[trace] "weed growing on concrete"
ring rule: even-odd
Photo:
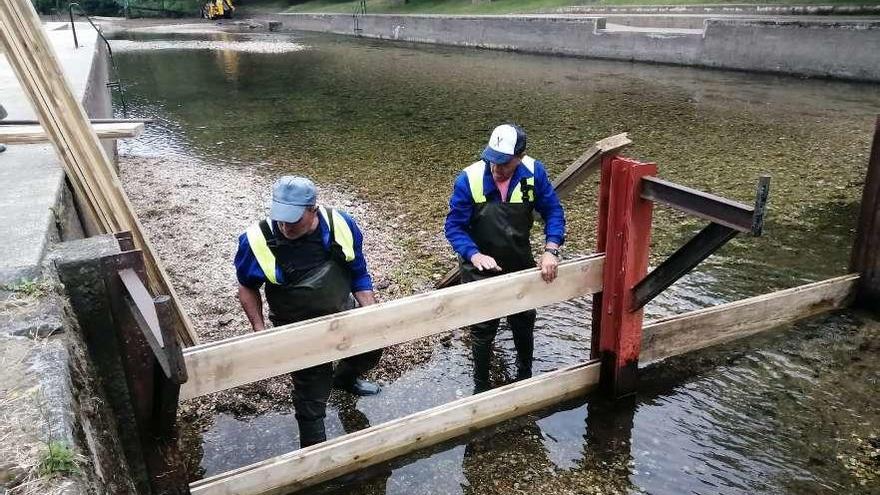
[[[0,286],[0,289],[18,294],[19,295],[37,299],[46,295],[51,291],[52,287],[51,283],[45,279],[21,279],[18,283],[9,285]]]
[[[38,469],[41,476],[52,476],[58,474],[64,475],[77,474],[79,470],[76,460],[76,455],[72,449],[62,442],[56,441],[52,441],[47,446],[47,450],[42,453]]]

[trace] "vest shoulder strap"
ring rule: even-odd
[[[484,194],[483,183],[485,172],[486,163],[482,160],[472,164],[464,169],[467,177],[472,198],[475,203],[482,203],[486,202],[486,198]]]
[[[339,212],[332,208],[326,208],[319,205],[319,211],[323,219],[327,224],[330,230],[331,242],[339,245],[342,250],[346,262],[350,262],[354,260],[355,256],[354,247],[354,236],[351,228],[346,220]]]
[[[276,259],[268,245],[267,237],[265,233],[269,228],[267,220],[264,220],[249,227],[246,232],[246,236],[252,251],[268,282],[274,284],[278,284],[276,273]]]
[[[513,203],[534,202],[535,198],[534,192],[535,176],[534,178],[535,166],[535,159],[527,155],[522,158],[522,163],[532,175],[531,177],[523,178],[515,187],[511,194],[510,202]]]

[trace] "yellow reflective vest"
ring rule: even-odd
[[[485,161],[481,160],[472,164],[464,169],[467,176],[472,197],[475,203],[486,203],[483,180],[487,165]],[[535,180],[534,176],[535,165],[535,161],[532,157],[525,155],[522,159],[522,163],[533,175],[526,179],[526,183],[531,186],[528,192],[529,196],[528,200],[534,203],[534,188]],[[523,196],[521,183],[517,183],[511,193],[509,203],[523,203]]]
[[[247,229],[246,234],[250,247],[256,258],[268,282],[278,285],[276,258],[269,247],[268,242],[259,224],[258,222]],[[330,219],[331,214],[324,206],[318,207],[322,219],[328,226],[332,234],[331,242],[337,244],[341,249],[346,262],[350,262],[355,259],[354,242],[354,235],[349,225],[343,216],[335,210],[329,210],[333,213]]]

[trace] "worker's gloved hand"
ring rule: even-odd
[[[559,260],[553,253],[545,252],[542,256],[540,262],[540,266],[542,278],[545,282],[550,283],[557,277]]]
[[[476,253],[471,257],[470,262],[480,271],[501,271],[502,269],[497,263],[495,259],[490,256],[480,253]]]

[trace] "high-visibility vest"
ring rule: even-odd
[[[486,203],[483,186],[483,180],[487,164],[485,161],[481,160],[472,164],[464,169],[467,176],[472,197],[475,203]],[[525,179],[525,183],[530,186],[528,189],[528,202],[534,202],[534,187],[535,181],[534,177],[535,161],[531,156],[523,156],[522,163],[533,175]],[[522,182],[516,184],[510,196],[509,203],[523,203]]]
[[[343,216],[336,210],[329,210],[319,205],[319,211],[322,218],[329,227],[331,234],[331,243],[339,246],[346,262],[351,262],[355,259],[354,244],[354,235],[349,225]],[[258,222],[247,229],[246,234],[250,247],[256,258],[268,282],[274,284],[279,284],[276,274],[276,257],[269,247],[268,242]]]

